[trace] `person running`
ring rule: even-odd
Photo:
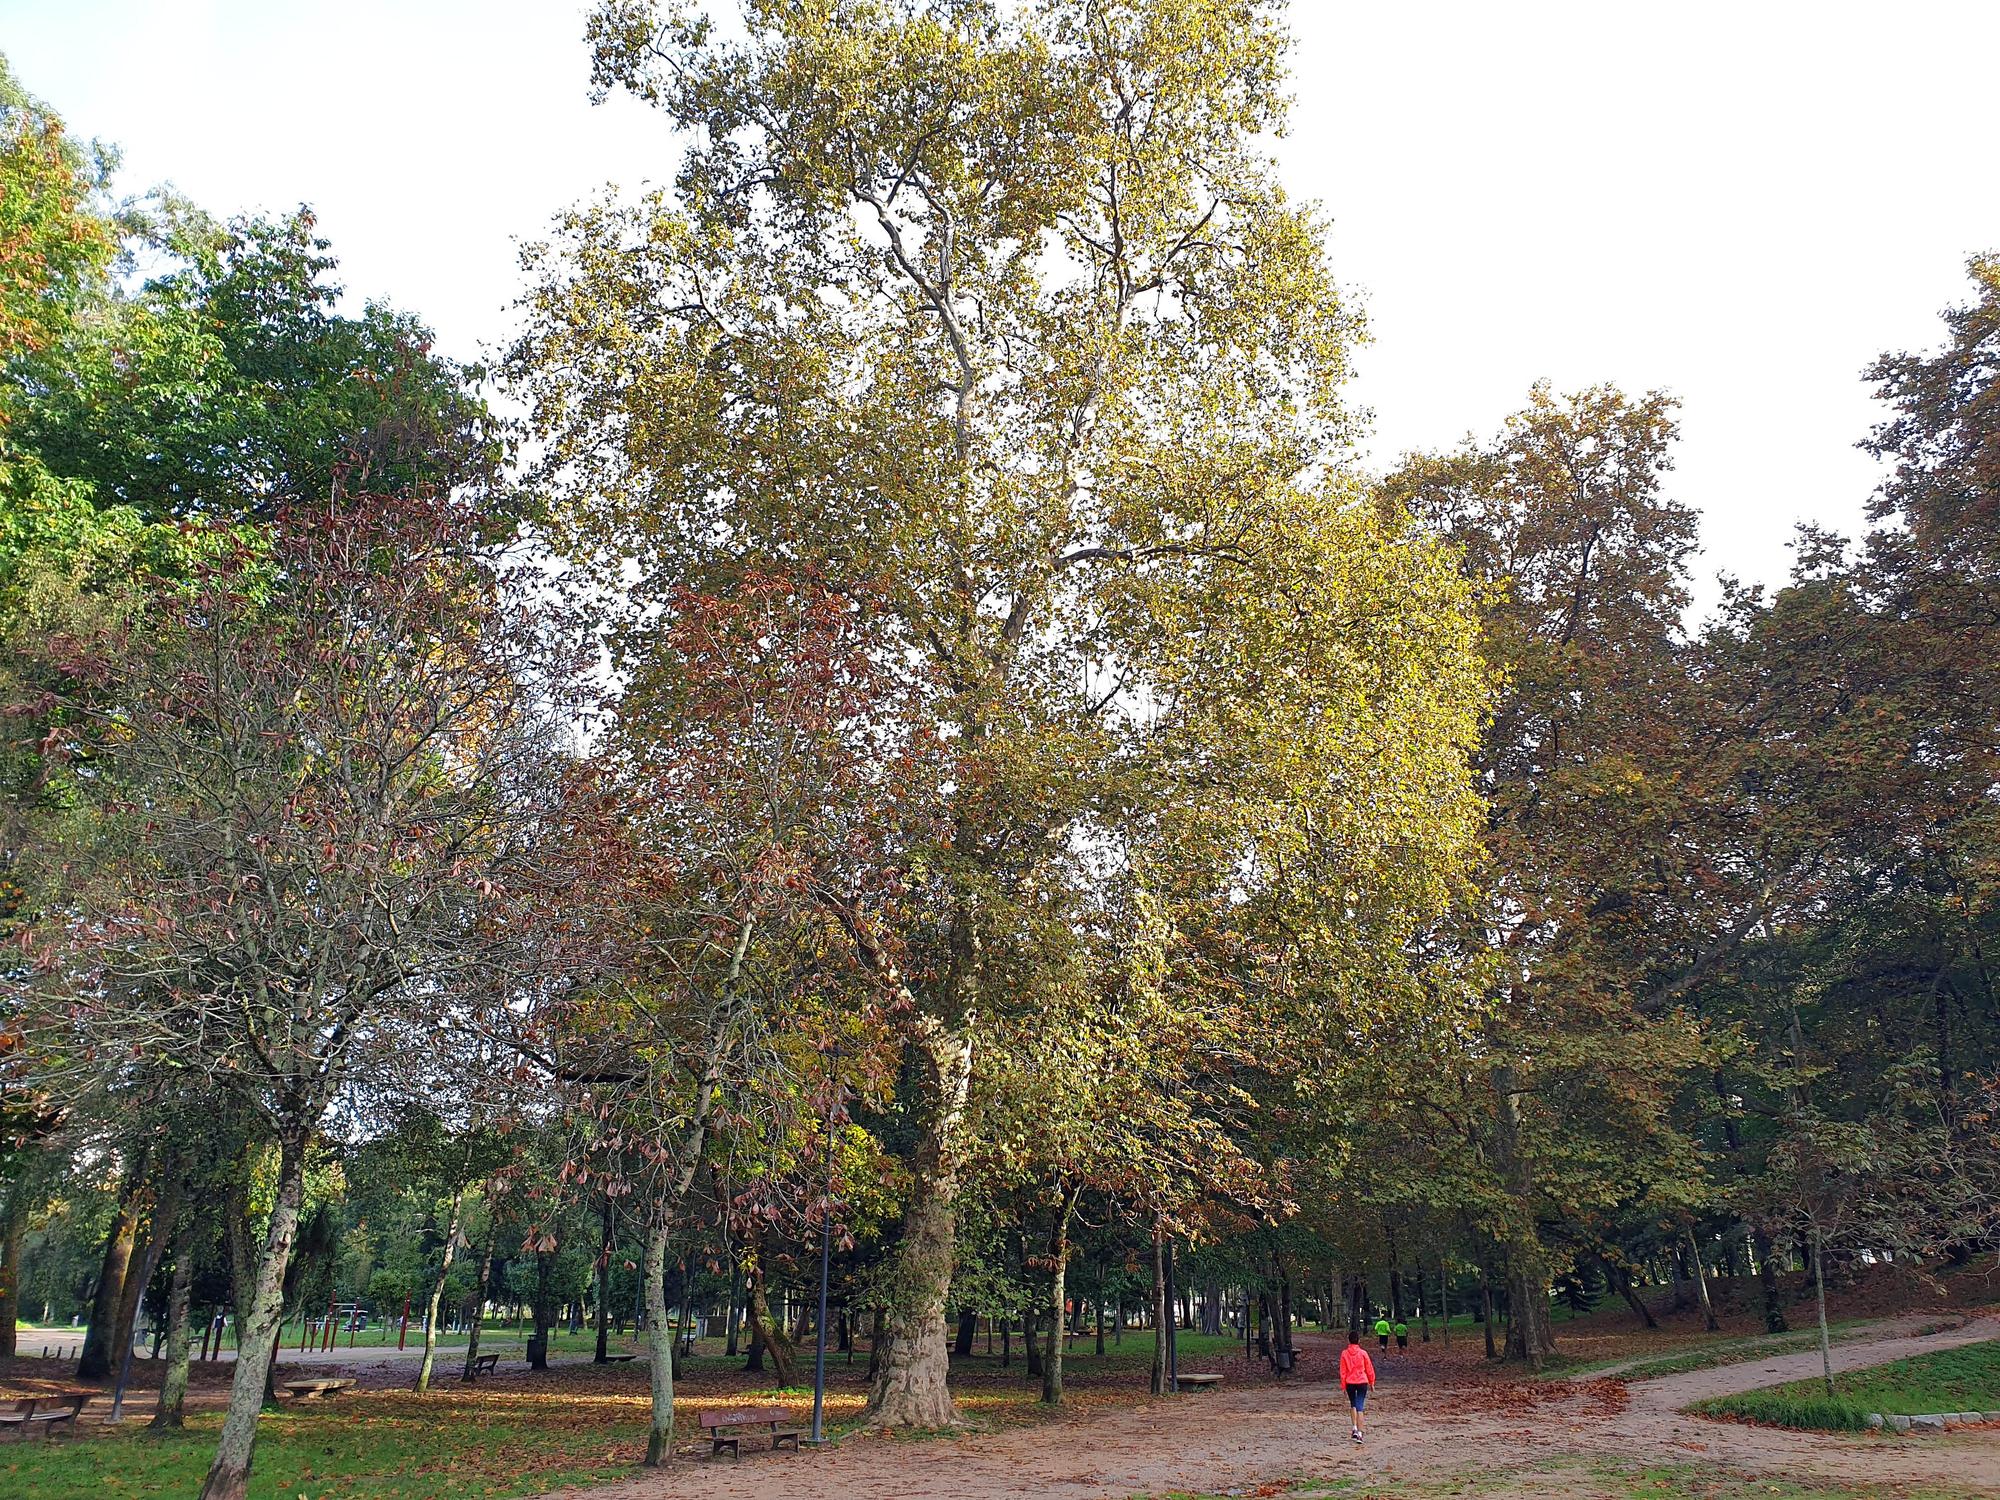
[[[1389,1347],[1389,1341],[1392,1331],[1392,1326],[1387,1317],[1383,1316],[1378,1318],[1374,1326],[1374,1331],[1378,1339],[1380,1351],[1386,1354]]]
[[[1407,1322],[1399,1317],[1394,1326],[1394,1333],[1399,1351],[1406,1351],[1408,1347],[1409,1328]]]
[[[1376,1372],[1372,1359],[1360,1342],[1360,1335],[1350,1329],[1347,1346],[1339,1357],[1339,1372],[1351,1410],[1351,1441],[1359,1445],[1363,1440],[1364,1412],[1367,1399],[1376,1382]]]

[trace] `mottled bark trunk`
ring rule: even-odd
[[[257,1425],[271,1373],[282,1308],[284,1278],[294,1244],[302,1204],[305,1150],[303,1137],[282,1144],[275,1202],[250,1289],[248,1322],[239,1328],[239,1350],[220,1440],[199,1500],[245,1500]]]
[[[885,1283],[880,1358],[863,1420],[875,1426],[933,1428],[956,1425],[960,1418],[948,1386],[949,1356],[944,1327],[944,1311],[954,1267],[958,1136],[970,1080],[971,1044],[967,1036],[937,1027],[914,1043],[927,1095],[923,1136],[913,1160],[912,1181],[900,1240]]]
[[[468,1325],[468,1338],[461,1378],[462,1382],[474,1381],[482,1330],[484,1309],[489,1295],[491,1270],[494,1256],[497,1231],[490,1227]]]
[[[169,1290],[165,1339],[166,1366],[159,1398],[150,1426],[158,1430],[178,1429],[182,1427],[186,1388],[188,1384],[192,1330],[189,1316],[195,1244],[194,1229],[198,1215],[192,1211],[182,1214],[173,1241],[174,1268]]]
[[[415,1392],[423,1393],[429,1391],[434,1369],[438,1322],[444,1291],[455,1256],[459,1238],[466,1189],[461,1188],[451,1200],[442,1259],[428,1298],[421,1354],[414,1385]]]
[[[1063,1394],[1064,1319],[1066,1296],[1066,1265],[1070,1251],[1069,1230],[1079,1188],[1073,1186],[1062,1191],[1058,1200],[1050,1247],[1049,1334],[1043,1361],[1042,1401],[1046,1404],[1060,1405]]]
[[[642,1290],[646,1314],[650,1372],[651,1405],[645,1464],[654,1467],[670,1464],[673,1456],[674,1388],[673,1351],[674,1332],[668,1317],[665,1282],[666,1253],[669,1235],[666,1223],[656,1223],[648,1227],[642,1266]]]

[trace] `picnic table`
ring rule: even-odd
[[[1225,1377],[1220,1373],[1183,1373],[1176,1376],[1178,1387],[1189,1389],[1210,1389],[1222,1383]]]
[[[282,1387],[297,1401],[328,1399],[354,1386],[356,1381],[346,1378],[310,1378],[282,1382]]]
[[[17,1433],[23,1442],[38,1423],[43,1436],[52,1436],[58,1427],[66,1427],[73,1432],[80,1414],[97,1393],[73,1392],[67,1394],[16,1399],[8,1408],[0,1411],[0,1429],[12,1427]]]
[[[778,1406],[740,1407],[702,1410],[699,1415],[699,1426],[709,1434],[712,1444],[711,1457],[717,1457],[726,1446],[734,1458],[740,1458],[740,1441],[748,1433],[746,1429],[765,1427],[769,1429],[773,1452],[788,1441],[796,1452],[803,1431],[796,1425],[793,1413],[787,1408]]]

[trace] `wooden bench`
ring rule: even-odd
[[[474,1379],[481,1375],[497,1373],[497,1367],[501,1357],[498,1353],[475,1356],[471,1370],[465,1378]]]
[[[282,1387],[297,1401],[328,1399],[354,1386],[356,1382],[352,1379],[338,1378],[315,1378],[283,1382]]]
[[[0,1413],[0,1426],[12,1426],[25,1439],[34,1426],[40,1425],[43,1436],[52,1436],[58,1427],[66,1427],[74,1432],[79,1415],[95,1397],[95,1393],[72,1393],[62,1396],[18,1399],[12,1403],[11,1409]]]
[[[637,1358],[633,1353],[606,1355],[606,1363],[619,1363],[632,1362]]]
[[[769,1428],[774,1452],[788,1440],[796,1452],[803,1431],[796,1425],[786,1425],[796,1420],[788,1408],[774,1407],[743,1407],[703,1410],[699,1414],[699,1426],[709,1434],[712,1444],[711,1457],[717,1457],[727,1446],[733,1457],[740,1458],[740,1441],[747,1433],[741,1429],[764,1427]]]
[[[1184,1373],[1177,1376],[1177,1386],[1186,1389],[1210,1389],[1222,1383],[1225,1377],[1220,1373]]]
[[[39,1398],[29,1397],[14,1400],[0,1410],[0,1430],[11,1428],[18,1434],[24,1437]]]

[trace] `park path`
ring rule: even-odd
[[[1682,1417],[1676,1408],[1695,1399],[1807,1376],[1818,1370],[1817,1350],[1621,1386],[1603,1380],[1581,1385],[1494,1380],[1444,1364],[1391,1366],[1370,1408],[1370,1442],[1357,1450],[1347,1440],[1344,1404],[1331,1380],[1311,1378],[1163,1399],[956,1439],[889,1439],[860,1435],[823,1454],[750,1453],[741,1462],[696,1460],[609,1486],[563,1492],[565,1500],[989,1500],[1026,1495],[1076,1500],[1183,1492],[1213,1493],[1306,1476],[1390,1483],[1478,1472],[1488,1474],[1575,1457],[1699,1465],[1748,1473],[1882,1486],[1928,1484],[1966,1493],[2000,1493],[2000,1435],[1978,1431],[1921,1439],[1807,1434]],[[2000,1335],[2000,1320],[1986,1319],[1925,1337],[1904,1331],[1835,1349],[1836,1368],[1847,1370]],[[1561,1478],[1536,1480],[1537,1495],[1560,1495]],[[1302,1347],[1322,1342],[1302,1333]]]

